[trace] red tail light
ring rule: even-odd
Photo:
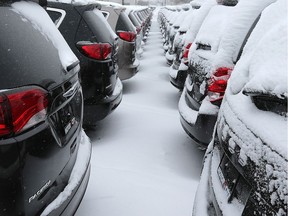
[[[127,32],[123,31],[119,31],[117,32],[119,37],[123,40],[128,41],[126,42],[131,42],[135,41],[136,35],[134,32]]]
[[[208,94],[210,102],[214,102],[217,101],[222,100],[223,97],[226,89],[228,80],[230,77],[232,70],[232,68],[222,67],[223,68],[218,68],[212,75],[209,81],[208,82]]]
[[[0,94],[0,136],[3,136],[12,134],[16,134],[35,125],[40,122],[45,120],[46,116],[46,109],[48,105],[48,95],[46,91],[38,87],[22,87],[24,88],[15,89],[4,92]]]
[[[112,46],[108,43],[86,43],[78,42],[77,45],[78,49],[87,56],[93,59],[98,60],[106,60],[110,58],[111,58],[112,52]]]
[[[220,68],[218,68],[213,74],[214,77],[216,77],[229,76],[229,78],[233,69],[232,68],[222,67]]]
[[[189,50],[192,44],[193,43],[189,43],[184,49],[182,57],[184,64],[188,65],[188,58]]]

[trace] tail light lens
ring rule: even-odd
[[[210,102],[214,102],[221,101],[224,95],[227,85],[228,79],[230,78],[232,70],[234,70],[232,68],[222,67],[220,68],[218,68],[212,75],[209,81],[208,82],[208,94]]]
[[[112,46],[108,43],[96,43],[78,42],[77,45],[78,49],[86,56],[96,60],[106,60],[112,57]]]
[[[0,137],[19,133],[20,132],[33,126],[46,119],[46,109],[48,106],[48,93],[41,88],[37,87],[24,87],[7,91],[0,93]]]
[[[189,43],[184,49],[182,57],[184,64],[188,66],[188,56],[189,50],[192,44],[193,43]]]
[[[126,42],[131,42],[135,41],[136,35],[134,32],[127,32],[123,31],[119,31],[117,32],[119,37],[123,40],[128,41]]]

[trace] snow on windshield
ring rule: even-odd
[[[77,58],[73,53],[63,37],[54,24],[49,16],[43,8],[37,4],[32,2],[27,2],[21,1],[23,2],[16,2],[12,4],[12,8],[18,13],[20,14],[32,23],[34,27],[38,30],[44,35],[51,41],[58,51],[59,56],[63,67],[65,69],[70,65],[79,60]],[[22,20],[25,21],[25,19]]]

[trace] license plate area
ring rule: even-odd
[[[217,173],[223,189],[226,192],[227,198],[228,203],[234,201],[240,204],[239,206],[241,206],[243,211],[249,197],[251,193],[252,188],[250,185],[238,171],[233,164],[225,154],[223,154],[219,165],[217,169]]]
[[[71,97],[67,98],[62,97],[62,96],[57,98],[57,100],[55,100],[56,107],[59,107],[57,111],[53,113],[50,117],[50,120],[55,137],[59,146],[63,147],[64,146],[68,143],[81,121],[82,111],[82,92],[78,89]]]
[[[75,123],[76,121],[74,111],[72,108],[71,104],[67,104],[63,109],[59,110],[58,114],[61,122],[61,125],[64,131],[64,134],[67,135],[70,130]]]

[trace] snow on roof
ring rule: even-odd
[[[247,34],[253,23],[257,18],[260,14],[262,10],[270,4],[277,0],[241,0],[235,7],[233,15],[227,22],[226,28],[224,30],[225,34],[223,36],[219,45],[219,49],[213,63],[214,67],[218,68],[221,67],[233,67],[238,55],[241,46]]]
[[[104,5],[117,7],[122,8],[126,8],[122,5],[114,2],[101,1],[93,0],[49,0],[47,1],[53,2],[57,2],[69,4],[78,5],[82,5],[95,4],[99,4]]]
[[[287,18],[287,10],[282,9],[287,7],[285,0],[278,0],[278,1],[264,10],[258,23],[247,42],[243,52],[243,58],[241,58],[241,64],[237,67],[236,74],[238,77],[237,81],[233,82],[232,89],[234,93],[240,92],[243,87],[247,90],[264,92],[279,96],[283,95],[287,98]]]
[[[224,29],[228,20],[229,20],[230,15],[234,13],[235,9],[234,7],[229,7],[221,5],[217,5],[213,7],[212,7],[209,13],[205,19],[195,39],[195,46],[197,42],[198,43],[199,43],[212,46],[211,47],[211,51],[215,53],[218,49],[218,46],[220,42],[221,37],[225,34]]]
[[[224,31],[223,31],[227,22],[228,18],[234,11],[234,7],[230,7],[221,5],[214,5],[210,10],[199,30],[197,35],[190,48],[188,56],[189,60],[193,62],[192,64],[201,64],[201,67],[203,67],[203,71],[207,74],[211,71],[211,64],[216,53],[218,49],[219,44]],[[199,44],[210,46],[211,50],[198,49]]]
[[[93,3],[96,3],[107,6],[112,6],[118,8],[126,8],[124,6],[118,3],[113,2],[101,1],[93,1]],[[72,1],[74,2],[75,0]],[[81,0],[77,0],[79,1]]]
[[[34,27],[38,29],[44,35],[50,40],[58,51],[59,57],[63,67],[65,70],[70,65],[74,63],[78,60],[74,53],[73,53],[63,37],[56,27],[55,25],[47,13],[42,7],[35,3],[31,2],[26,2],[22,1],[20,2],[16,2],[11,5],[13,9],[24,17],[32,23]],[[25,22],[25,19],[22,20]],[[38,18],[41,17],[41,19]]]
[[[149,8],[145,6],[135,5],[124,5],[124,6],[126,9],[126,13],[128,14],[132,11],[137,11]]]
[[[184,19],[187,14],[188,11],[180,11],[177,16],[173,24],[173,26],[180,26],[183,22]]]
[[[214,0],[205,0],[200,9],[196,10],[195,13],[195,18],[192,23],[188,31],[189,31],[189,35],[187,31],[186,37],[186,41],[189,41],[185,46],[189,43],[193,41],[195,38],[205,18],[209,12],[211,8],[215,5],[216,5],[216,1]]]
[[[192,0],[190,3],[191,6],[194,7],[201,7],[202,3],[203,5],[204,0]]]
[[[192,9],[188,11],[187,12],[185,15],[184,20],[183,20],[181,25],[179,29],[179,31],[186,31],[190,28],[189,27],[193,21],[194,19],[195,10],[193,9]]]
[[[281,95],[287,96],[287,9],[286,0],[278,0],[265,9],[258,23],[247,42],[244,52],[240,59],[236,65],[229,81],[225,96],[233,110],[246,125],[249,128],[271,148],[287,160],[287,122],[286,118],[272,112],[262,111],[256,108],[249,97],[242,94],[242,90],[255,91],[272,94],[281,97]],[[251,160],[257,160],[258,155],[253,155]],[[235,132],[241,135],[241,128]]]
[[[244,87],[244,90],[251,92],[260,92],[275,95],[280,98],[287,97],[287,33],[287,23],[285,20],[273,26],[260,41],[261,44],[257,45],[257,51],[256,49],[252,58],[250,64],[248,81]]]

